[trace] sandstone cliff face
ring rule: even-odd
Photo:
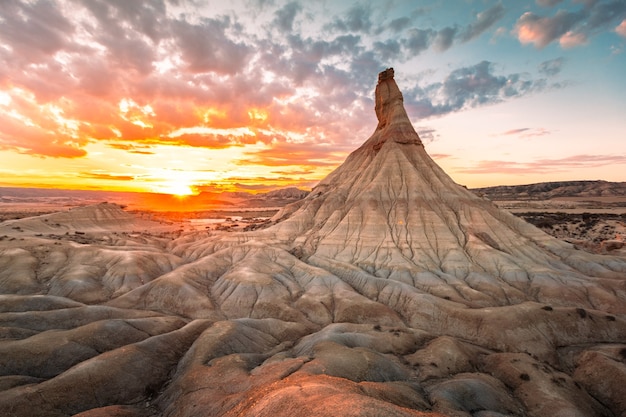
[[[357,416],[626,416],[624,384],[606,384],[626,379],[626,259],[587,254],[555,239],[454,183],[430,158],[407,117],[392,69],[379,75],[375,110],[379,123],[373,135],[304,199],[288,206],[276,215],[270,228],[244,233],[187,233],[171,241],[144,233],[93,245],[33,236],[0,242],[0,287],[2,291],[0,321],[0,414],[16,416],[218,416],[334,415]]]

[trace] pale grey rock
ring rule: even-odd
[[[595,398],[600,401],[605,405],[617,416],[626,416],[626,344],[621,345],[596,348],[587,350],[581,353],[576,360],[576,368],[573,376],[574,380]]]
[[[435,410],[449,416],[458,417],[470,417],[481,411],[487,410],[496,415],[518,415],[523,413],[523,407],[517,400],[510,395],[505,385],[497,379],[488,375],[477,373],[460,373],[452,378],[436,384],[429,388],[429,396]]]

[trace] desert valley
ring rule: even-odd
[[[257,196],[232,195],[210,209],[206,200],[186,211],[146,212],[135,195],[110,194],[104,203],[100,194],[33,195],[26,190],[3,190],[0,230],[0,414],[4,416],[146,417],[151,416],[413,416],[496,417],[501,416],[626,417],[626,188],[624,183],[587,182],[470,190],[456,183],[431,159],[407,116],[392,69],[380,73],[375,93],[377,129],[347,160],[308,193],[294,189]]]

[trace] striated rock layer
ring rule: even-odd
[[[626,416],[626,293],[626,259],[592,255],[557,240],[454,183],[427,154],[404,109],[402,96],[391,69],[380,74],[376,92],[377,127],[372,136],[303,200],[287,206],[272,219],[272,227],[247,233],[188,233],[172,240],[147,233],[116,236],[114,220],[97,227],[101,239],[90,244],[32,235],[0,242],[0,414],[10,416],[270,416],[293,415],[326,416]],[[40,219],[24,219],[22,230],[35,230]],[[90,224],[88,208],[81,212],[81,225]]]

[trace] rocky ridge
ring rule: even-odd
[[[471,189],[474,191],[487,197],[492,200],[545,200],[560,197],[622,197],[626,196],[626,182],[611,182],[598,180],[596,181],[570,181],[548,182],[524,185],[506,186],[497,186]]]
[[[0,241],[1,336],[0,413],[10,416],[268,416],[296,414],[314,416],[622,416],[626,413],[626,260],[620,257],[592,255],[554,238],[455,183],[431,160],[408,118],[392,70],[381,72],[376,89],[377,128],[370,138],[303,199],[281,209],[268,228],[244,233],[186,233],[172,240],[142,235],[95,245],[47,241],[45,237],[25,236],[22,240]]]

